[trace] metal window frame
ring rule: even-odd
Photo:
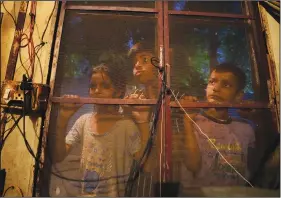
[[[249,45],[251,62],[252,74],[252,82],[255,90],[255,96],[257,95],[260,99],[260,84],[255,82],[260,82],[260,74],[261,70],[257,63],[262,57],[262,53],[265,53],[264,49],[261,49],[261,51],[256,51],[258,42],[261,37],[253,25],[259,22],[253,10],[253,6],[251,2],[244,1],[245,5],[245,9],[244,14],[232,14],[204,12],[186,11],[176,11],[168,9],[168,3],[166,0],[164,3],[164,34],[165,62],[169,64],[170,63],[169,44],[169,16],[190,16],[194,19],[189,19],[189,23],[194,23],[198,24],[198,20],[196,20],[196,17],[208,17],[209,20],[216,19],[236,19],[237,21],[233,22],[233,24],[245,26],[245,22],[246,20],[249,26],[246,26],[248,45]],[[248,108],[261,109],[274,109],[274,106],[267,101],[269,100],[263,99],[262,101],[244,102],[238,104],[228,103],[220,104],[216,104],[205,102],[184,102],[181,107],[188,108],[209,108],[213,107],[220,108],[243,108],[250,109]],[[167,123],[166,128],[166,135],[165,133],[166,140],[165,144],[167,156],[168,155],[167,164],[172,171],[171,154],[172,146],[171,138],[172,140],[171,112],[168,112],[166,119]],[[167,108],[180,108],[178,104],[173,101],[171,103],[169,96],[167,103],[170,106]],[[166,69],[168,69],[168,86],[170,87],[171,83],[170,74],[172,65]],[[166,174],[171,176],[171,170]],[[256,93],[258,91],[258,96]]]
[[[44,123],[43,136],[43,140],[42,147],[44,152],[41,156],[41,160],[44,164],[42,168],[43,170],[40,175],[38,184],[39,192],[39,196],[45,196],[49,195],[49,178],[51,174],[51,170],[48,169],[48,165],[50,165],[49,154],[47,148],[47,139],[49,135],[48,132],[50,129],[50,119],[53,108],[52,109],[53,104],[58,103],[71,103],[94,104],[139,104],[152,105],[157,103],[157,100],[151,99],[142,100],[124,99],[111,99],[103,100],[105,99],[82,98],[78,101],[71,99],[67,99],[60,97],[54,97],[54,91],[56,78],[56,74],[58,67],[58,59],[60,48],[62,34],[65,15],[68,10],[79,10],[102,11],[111,11],[114,13],[115,11],[122,12],[130,12],[149,13],[153,13],[157,14],[157,38],[159,39],[154,41],[157,42],[159,49],[163,44],[163,36],[162,9],[158,9],[162,7],[162,2],[160,1],[155,2],[156,8],[153,9],[149,8],[136,8],[126,7],[104,6],[72,6],[66,4],[66,2],[62,2],[60,12],[59,19],[55,41],[54,46],[54,50],[51,70],[50,81],[50,87],[51,89],[49,97],[49,101],[47,109]]]
[[[52,109],[52,105],[55,103],[71,103],[96,104],[134,104],[151,105],[156,104],[156,100],[152,99],[140,100],[118,99],[110,99],[106,100],[102,99],[82,98],[78,101],[74,99],[67,99],[60,97],[54,97],[54,90],[55,80],[58,62],[58,58],[63,28],[64,18],[67,10],[78,10],[101,11],[124,12],[149,13],[155,13],[157,16],[157,39],[158,47],[164,49],[163,54],[159,49],[159,57],[162,57],[162,62],[164,65],[169,64],[170,60],[169,51],[169,16],[177,15],[178,16],[207,17],[211,19],[215,19],[219,18],[224,19],[239,19],[235,24],[239,25],[246,20],[256,23],[256,19],[252,12],[250,2],[245,1],[246,9],[246,14],[236,14],[214,13],[206,12],[184,11],[178,11],[168,10],[168,1],[157,1],[155,4],[155,8],[141,8],[129,7],[109,6],[67,5],[65,1],[61,3],[61,7],[56,37],[54,45],[54,51],[51,71],[50,84],[51,89],[44,127],[43,136],[44,142],[43,140],[44,155],[42,155],[41,160],[46,164],[48,163],[46,159],[46,149],[48,133],[50,126],[50,117]],[[162,160],[170,167],[164,167],[163,175],[166,180],[169,180],[171,176],[171,138],[172,134],[171,129],[172,129],[171,122],[171,108],[180,108],[175,102],[171,101],[171,97],[167,95],[165,102],[164,117],[159,118],[166,120],[163,122],[164,128],[163,134],[165,137],[163,143],[165,147],[165,155]],[[266,101],[262,102],[231,104],[227,103],[221,104],[215,104],[204,102],[199,102],[183,103],[182,107],[189,108],[201,108],[218,107],[245,108],[270,109],[274,107]],[[167,83],[169,87],[171,83],[170,74],[170,67],[167,67]],[[46,181],[40,183],[39,187],[40,193],[46,186]],[[255,49],[257,43],[255,38],[251,45],[251,49]],[[257,60],[253,66],[257,72],[258,71]],[[51,172],[43,168],[44,176]],[[252,28],[251,35],[256,33]],[[39,179],[46,180],[40,175]],[[255,56],[257,51],[252,51]],[[42,195],[47,195],[43,191]],[[260,38],[258,34],[257,38]]]

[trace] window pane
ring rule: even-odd
[[[83,5],[100,6],[112,6],[129,7],[133,7],[150,8],[154,8],[155,6],[155,1],[69,1],[68,0],[67,5]]]
[[[125,106],[113,105],[84,105],[79,108],[74,104],[67,106],[64,114],[60,114],[64,106],[55,104],[50,117],[50,131],[49,148],[57,150],[51,154],[59,155],[60,148],[56,146],[58,133],[66,135],[65,142],[73,147],[68,156],[61,162],[52,167],[52,171],[68,178],[79,180],[93,180],[97,182],[81,182],[65,180],[52,175],[48,192],[53,196],[79,196],[83,195],[110,196],[124,196],[124,192],[133,161],[133,156],[137,150],[136,146],[145,145],[145,141],[138,143],[142,134],[138,129],[132,114],[132,110]],[[152,51],[157,47],[156,39],[157,33],[156,26],[158,21],[154,14],[126,14],[122,13],[78,11],[68,10],[65,16],[56,74],[56,78],[54,91],[56,96],[61,96],[65,94],[77,95],[81,97],[105,98],[123,98],[128,94],[134,92],[138,89],[133,77],[133,64],[128,56],[128,52],[136,42],[145,42],[150,44],[146,46]],[[152,179],[157,163],[152,162],[150,172],[141,177]],[[153,158],[159,158],[155,146],[151,150]],[[153,108],[151,104],[147,110],[148,122]],[[64,132],[59,127],[64,122],[68,123],[67,128]],[[142,185],[148,185],[146,179]],[[98,112],[100,116],[95,117]],[[94,118],[99,119],[98,123]],[[69,112],[74,114],[69,116]],[[64,118],[67,114],[68,119]],[[145,63],[151,60],[147,59]],[[139,187],[133,186],[134,189]]]
[[[245,3],[242,1],[230,1],[226,2],[220,1],[170,1],[169,4],[169,10],[182,11],[189,11],[206,12],[225,13],[240,14],[244,13],[244,9]]]
[[[210,142],[213,142],[218,149],[228,162],[232,164],[236,170],[249,180],[255,174],[263,156],[268,152],[267,149],[273,146],[279,138],[279,132],[272,120],[272,112],[268,110],[254,109],[229,109],[228,114],[232,119],[226,124],[222,124],[222,120],[215,119],[207,109],[197,109],[199,110],[186,109],[187,113],[192,114],[192,118],[200,128],[200,130],[193,124],[189,129],[184,119],[189,120],[179,108],[172,108],[172,168],[173,166],[172,177],[174,182],[180,182],[182,188],[181,196],[193,196],[191,187],[208,187],[225,187],[244,186],[245,182],[221,157]],[[279,160],[280,148],[276,146],[275,152],[266,164],[263,170],[258,172],[255,179],[251,180],[252,185],[256,187],[266,188],[273,187],[279,179]],[[187,152],[187,148],[193,148],[194,141],[199,145],[199,153],[202,157],[198,167],[200,167],[194,178],[191,171],[192,164],[190,161],[194,161],[192,154]],[[227,192],[232,196],[239,196],[237,192]],[[211,194],[207,196],[219,196],[219,194]],[[203,133],[207,135],[210,139],[209,141]],[[228,196],[225,194],[220,194],[220,196]],[[193,153],[198,152],[193,149]],[[248,168],[249,172],[245,172]]]
[[[92,67],[108,60],[113,60],[117,64],[119,68],[115,69],[119,71],[122,79],[126,85],[128,89],[135,89],[133,77],[133,66],[127,56],[129,49],[136,43],[142,41],[146,41],[151,44],[151,48],[154,48],[156,31],[156,19],[153,14],[151,15],[132,15],[105,13],[103,12],[67,11],[64,23],[57,69],[56,76],[55,96],[66,94],[76,94],[82,96],[88,96],[90,75]],[[127,79],[125,82],[125,76]]]
[[[200,99],[204,99],[206,86],[208,81],[208,77],[210,72],[210,68],[225,62],[231,62],[241,68],[246,76],[245,94],[244,99],[254,99],[254,94],[252,78],[252,73],[250,55],[250,48],[248,44],[247,33],[247,24],[237,24],[230,22],[232,21],[222,23],[222,22],[215,20],[189,20],[183,17],[171,16],[169,22],[170,30],[171,74],[171,86],[175,92],[179,92],[179,96],[187,93],[190,95],[198,96]]]

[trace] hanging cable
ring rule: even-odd
[[[158,69],[160,73],[163,73],[163,77],[161,77],[161,84],[160,91],[154,112],[153,114],[152,112],[152,123],[150,126],[150,135],[145,148],[141,157],[141,158],[132,165],[130,174],[128,180],[129,181],[126,186],[125,192],[125,196],[131,196],[132,194],[133,185],[135,181],[139,176],[139,174],[143,167],[151,151],[156,134],[157,130],[157,125],[159,118],[160,111],[164,101],[166,92],[167,92],[166,80],[166,76],[165,69],[160,68],[157,64],[159,62],[157,58],[153,57],[152,59],[151,57],[151,63]]]
[[[36,7],[37,3],[36,1],[32,1],[31,3],[30,14],[31,19],[29,31],[29,35],[28,50],[29,57],[30,61],[31,71],[30,78],[33,79],[34,70],[35,56],[35,50],[33,38],[34,27],[35,25],[36,11]]]
[[[218,153],[222,158],[240,177],[252,187],[254,187],[238,170],[236,170],[234,166],[229,162],[226,159],[216,146],[213,142],[214,141],[211,141],[207,134],[204,133],[200,127],[188,114],[182,106],[178,100],[175,96],[174,92],[171,90],[172,95],[174,96],[175,100],[185,114],[192,122],[198,129],[202,135],[203,135],[209,140],[208,142],[212,144],[212,145],[216,150]]]
[[[236,170],[234,166],[226,160],[226,159],[221,153],[217,147],[215,145],[210,139],[207,134],[204,133],[200,127],[188,114],[182,106],[181,104],[174,93],[170,88],[166,87],[169,92],[172,94],[175,99],[175,100],[185,114],[192,122],[198,129],[202,135],[203,135],[209,140],[208,142],[212,144],[212,145],[216,150],[225,162],[237,173],[237,175],[241,177],[249,186],[254,187],[240,172]],[[161,80],[164,81],[164,79]],[[160,77],[162,78],[161,75]],[[166,86],[166,84],[164,85]]]
[[[20,197],[24,197],[24,195],[21,188],[17,186],[13,185],[11,186],[9,186],[4,192],[2,196],[5,197],[6,193],[10,190],[12,190],[16,189],[16,191],[22,196]]]
[[[6,12],[10,15],[14,23],[14,24],[16,28],[16,24],[17,24],[15,19],[11,13],[7,10],[4,4],[4,1],[1,1],[1,3]]]
[[[38,156],[36,157],[34,152],[31,147],[26,137],[26,132],[21,129],[18,124],[19,120],[22,118],[22,114],[18,120],[17,121],[13,114],[11,114],[12,118],[15,122],[15,126],[18,128],[20,133],[24,140],[24,142],[28,151],[30,154],[35,160],[36,161],[42,165],[44,165],[44,163],[39,160]],[[76,179],[65,177],[59,174],[52,171],[51,172],[51,173],[59,178],[70,181],[81,182],[90,182],[105,181],[113,178],[113,177],[109,177],[101,179],[86,180]],[[128,176],[128,174],[123,175],[115,176],[114,177],[115,178],[124,178]],[[46,159],[48,159],[52,164],[52,161],[49,155],[48,154]]]

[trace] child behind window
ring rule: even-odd
[[[202,130],[210,139],[203,135],[197,127],[190,120],[187,116],[184,117],[185,135],[185,139],[184,162],[187,168],[192,172],[194,177],[190,183],[192,187],[213,186],[232,186],[243,185],[246,181],[241,178],[233,168],[231,168],[219,154],[214,146],[214,144],[226,159],[242,176],[247,177],[249,173],[247,165],[248,152],[248,148],[254,147],[255,135],[251,126],[247,123],[241,122],[234,120],[229,116],[227,108],[209,108],[204,110],[199,114],[190,115]],[[206,98],[209,103],[216,103],[227,102],[229,103],[241,101],[246,80],[245,74],[241,70],[231,63],[223,63],[214,68],[211,72],[206,90]],[[196,101],[196,98],[188,96],[184,100]]]
[[[62,105],[59,113],[56,141],[56,146],[54,152],[54,160],[57,162],[62,161],[69,152],[71,148],[75,146],[78,142],[82,144],[81,163],[81,170],[83,173],[83,180],[96,180],[92,182],[81,182],[81,196],[124,196],[125,187],[129,174],[131,166],[133,162],[134,156],[140,149],[141,145],[139,130],[132,120],[123,116],[119,112],[119,105],[94,105],[95,112],[83,115],[77,120],[65,138],[64,136],[66,128],[67,122],[70,118],[80,106],[73,105]],[[90,97],[107,99],[110,98],[122,98],[125,93],[126,82],[121,70],[113,64],[105,63],[93,68],[90,83],[90,87],[89,91]],[[67,95],[66,98],[76,98],[79,96]]]

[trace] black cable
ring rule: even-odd
[[[55,22],[54,26],[54,30],[52,40],[53,40],[50,51],[50,54],[55,54],[55,50],[56,44],[57,34],[59,27],[59,22],[60,16],[59,18],[62,8],[61,10],[62,5],[62,1],[58,1],[58,3],[56,15],[57,16]],[[50,56],[49,64],[48,69],[46,81],[46,84],[50,84],[51,73],[52,69],[52,65],[54,56]]]
[[[11,113],[12,118],[15,122],[15,123],[21,134],[23,138],[28,151],[35,160],[36,161],[38,161],[41,165],[45,164],[39,160],[41,159],[39,159],[35,156],[34,152],[31,147],[22,130],[19,126],[18,123],[19,119],[17,122],[15,118]],[[87,180],[75,179],[65,177],[53,172],[50,172],[54,175],[62,179],[68,180],[68,181],[85,182],[92,182],[103,181],[111,179],[113,177],[107,178],[91,180]],[[116,178],[128,176],[126,175],[123,175],[119,176],[115,176]],[[47,159],[49,158],[50,162],[52,162],[49,157],[50,157],[51,156],[47,155]],[[21,118],[20,116],[19,120]]]
[[[39,64],[40,71],[41,75],[41,83],[43,83],[43,74],[41,61],[38,55],[38,52],[35,52],[35,54],[38,60]]]
[[[21,65],[24,69],[26,73],[26,74],[28,77],[29,78],[28,70],[26,69],[23,63],[22,59],[21,48],[19,48],[19,56]]]
[[[153,116],[153,124],[151,125],[150,134],[151,136],[148,141],[147,144],[144,154],[143,153],[141,160],[138,162],[142,162],[143,159],[148,156],[151,150],[153,144],[153,140],[156,134],[157,123],[159,114],[162,104],[164,93],[162,87],[162,90],[156,106],[156,112]],[[23,138],[28,151],[35,160],[36,166],[37,167],[35,173],[34,171],[35,177],[33,178],[37,178],[38,173],[37,169],[39,169],[39,164],[43,165],[43,164],[40,160],[40,153],[41,147],[39,144],[38,150],[36,156],[35,155],[27,139],[26,140],[25,123],[23,129],[25,131],[22,131],[18,124],[19,120],[23,117],[25,117],[25,112],[24,107],[23,112],[24,112],[18,120],[16,120],[12,113],[11,116],[12,118],[15,122],[14,126],[17,126]],[[59,174],[52,171],[51,172],[51,173],[59,178],[70,181],[81,182],[93,182],[107,180],[112,178],[107,178],[91,180],[85,180],[68,178],[63,176]],[[133,174],[133,177],[129,177],[127,181],[127,186],[134,183],[136,177]],[[35,184],[34,184],[33,192],[33,196],[36,192],[36,184]],[[137,172],[138,173],[141,167],[137,167],[133,172]],[[127,177],[129,175],[126,175],[122,176],[115,176],[115,178],[123,177]],[[39,141],[41,140],[42,142],[42,129],[41,131]],[[46,159],[49,159],[51,163],[52,161],[49,155],[48,154]],[[8,135],[7,134],[6,139],[7,137],[15,127],[12,127]],[[36,183],[37,180],[34,180],[34,183]],[[57,168],[54,165],[55,169]],[[24,105],[25,107],[25,103],[24,101]]]
[[[153,145],[153,141],[157,131],[157,126],[159,115],[162,105],[164,99],[167,92],[166,79],[166,73],[165,68],[163,69],[156,65],[155,64],[155,63],[159,63],[158,59],[154,57],[152,59],[151,57],[151,62],[155,67],[159,69],[160,72],[163,72],[163,78],[161,82],[161,89],[157,102],[155,110],[155,112],[153,115],[153,120],[152,124],[150,128],[150,136],[148,140],[142,156],[139,160],[134,163],[131,168],[130,175],[128,181],[133,181],[129,183],[127,183],[125,191],[125,196],[131,196],[134,182],[137,178],[141,169],[149,155],[151,151]]]
[[[158,118],[162,103],[163,97],[163,91],[161,91],[156,107],[156,112],[157,113],[153,114],[153,119],[154,121],[151,127],[150,132],[151,136],[147,143],[147,145],[144,154],[143,153],[141,160],[138,162],[142,162],[143,159],[149,155],[151,148],[153,144],[153,140],[155,136],[156,132]],[[39,169],[39,164],[43,165],[43,164],[40,160],[40,155],[37,151],[36,157],[35,155],[27,139],[26,140],[25,124],[25,120],[24,118],[23,131],[21,129],[18,124],[19,120],[23,117],[25,117],[25,108],[23,108],[23,114],[17,121],[15,118],[12,113],[11,116],[12,118],[15,122],[14,126],[17,126],[23,138],[28,151],[35,160],[35,161],[38,165],[37,169],[38,167]],[[85,180],[68,178],[60,175],[51,171],[52,174],[62,179],[70,181],[83,182],[93,182],[111,179],[112,178],[107,178],[96,180]],[[134,176],[131,181],[130,177],[127,181],[127,185],[129,183],[133,183],[135,179]],[[12,127],[10,131],[6,137],[10,134],[15,127]],[[35,192],[36,188],[33,189],[33,195]],[[51,156],[47,155],[47,159]],[[126,175],[125,176],[121,176],[119,177],[123,177],[128,176]],[[25,105],[25,100],[24,102],[24,107]],[[52,161],[49,158],[50,162]],[[39,142],[41,138],[39,138]],[[133,172],[137,172],[139,171],[135,171]],[[42,134],[43,133],[39,134],[42,135]],[[139,169],[138,167],[137,170]]]
[[[15,27],[17,26],[16,20],[15,19],[11,13],[7,10],[4,4],[4,1],[3,1],[0,3],[4,6],[3,7],[5,10],[11,17],[14,23]]]
[[[22,136],[24,140],[24,142],[26,146],[27,149],[33,158],[36,158],[34,153],[29,143],[26,138],[26,136],[25,136],[23,131],[22,130],[19,126],[18,124],[16,125],[20,132],[20,133]],[[15,117],[14,118],[13,114],[11,114],[14,121],[16,122]]]
[[[25,144],[27,148],[27,149],[33,158],[37,161],[39,161],[40,164],[43,165],[43,161],[42,163],[39,159],[38,160],[34,153],[28,141],[24,135],[24,133],[21,129],[17,123],[17,126],[24,140]],[[92,182],[103,181],[111,179],[112,178],[106,178],[95,180],[87,180],[73,179],[69,178],[59,175],[56,173],[53,172],[51,173],[58,177],[69,181],[86,182]],[[126,175],[122,175],[120,176],[116,176],[116,178],[123,177],[127,176]],[[12,115],[13,120],[15,121],[15,117]]]
[[[13,126],[5,131],[5,133],[9,130],[10,130],[5,137],[3,136],[4,137],[2,142],[2,146],[1,149],[2,149],[6,140],[11,133],[14,129],[22,117],[20,116],[18,119],[18,121],[17,119]]]
[[[0,139],[1,137],[0,148],[0,171],[1,169],[1,161],[2,151],[7,138],[8,138],[11,133],[16,126],[16,124],[20,121],[21,117],[13,124],[13,126],[12,127],[2,132],[1,131],[1,135]],[[2,124],[7,124],[7,122],[6,120],[5,123]]]
[[[55,0],[54,5],[54,6],[50,15],[46,26],[44,30],[41,38],[41,42],[45,43],[44,42],[43,39],[44,41],[44,36],[48,27],[49,24],[52,16],[55,9],[56,5],[57,2]]]
[[[1,163],[2,159],[1,161],[2,155],[1,156],[2,152],[2,148],[4,143],[3,139],[5,131],[3,130],[5,130],[6,120],[6,112],[1,112],[1,114],[0,121],[1,119],[0,128],[1,126],[0,131],[0,171],[2,170],[1,166],[2,167]],[[0,187],[1,188],[0,192],[2,193],[2,187]],[[3,113],[3,117],[2,115]]]
[[[33,158],[37,161],[42,165],[43,165],[43,162],[40,161],[39,156],[35,156],[35,155],[28,141],[24,135],[24,133],[18,125],[18,122],[15,122],[17,127],[18,127],[19,130],[24,140],[25,144],[27,148],[27,149]],[[85,182],[92,182],[103,181],[111,179],[112,178],[105,178],[97,180],[86,180],[74,179],[65,177],[53,172],[50,172],[54,175],[62,179],[68,180],[68,181]],[[128,176],[126,175],[122,175],[120,176],[116,176],[116,178],[123,177]],[[15,118],[12,114],[12,119],[15,121]]]

